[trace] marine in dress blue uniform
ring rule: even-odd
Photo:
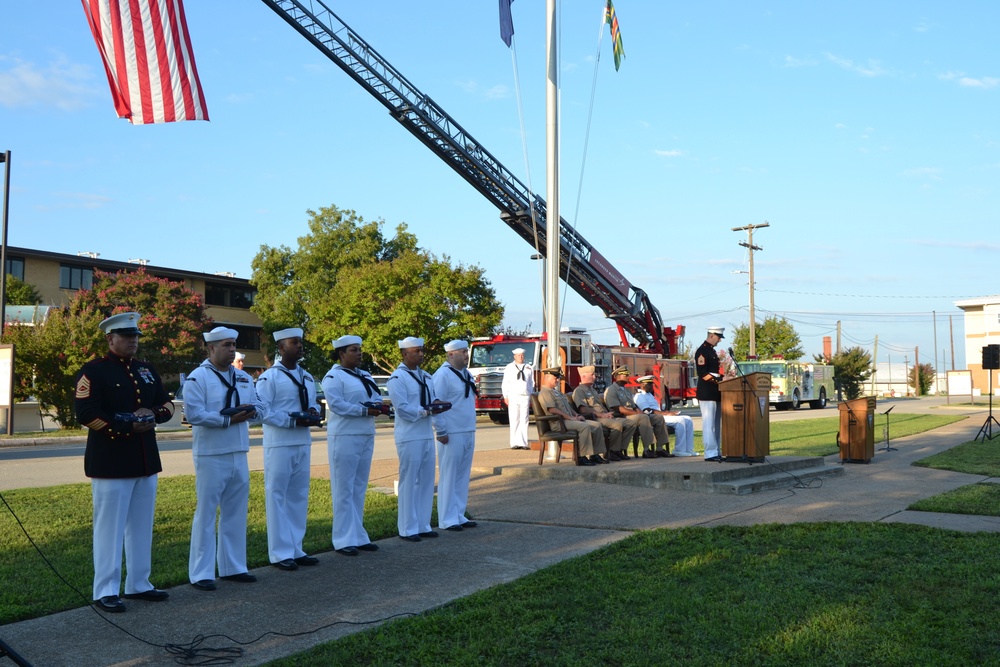
[[[695,354],[696,370],[698,378],[696,393],[702,417],[702,429],[705,461],[721,461],[720,443],[721,425],[721,413],[718,408],[721,395],[718,384],[720,373],[720,362],[715,348],[724,337],[724,327],[709,327],[706,340],[697,350]]]
[[[93,553],[94,565],[93,598],[99,608],[112,613],[125,611],[120,595],[123,544],[127,566],[124,597],[157,601],[166,600],[169,593],[156,589],[150,582],[152,533],[158,474],[162,469],[155,436],[155,423],[168,422],[173,413],[173,405],[155,369],[147,363],[134,358],[138,348],[140,314],[129,312],[112,316],[99,324],[110,347],[107,355],[84,365],[76,378],[75,410],[78,421],[88,428],[84,465],[86,475],[91,478],[93,506]]]

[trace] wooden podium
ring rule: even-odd
[[[765,456],[769,455],[769,397],[771,385],[771,373],[757,372],[724,381],[719,384],[721,395],[721,455],[728,461],[763,462]]]
[[[876,397],[862,397],[857,399],[843,402],[839,405],[840,417],[838,440],[842,462],[869,463],[874,455],[874,419],[876,404]]]

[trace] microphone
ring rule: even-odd
[[[728,351],[730,357],[735,363],[735,354],[732,347],[729,347],[727,351]]]

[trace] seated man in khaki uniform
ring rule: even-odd
[[[545,412],[563,417],[566,427],[579,433],[580,455],[577,465],[589,466],[598,463],[609,463],[609,460],[602,456],[606,451],[606,447],[603,429],[599,423],[586,420],[573,409],[568,398],[557,388],[562,375],[561,368],[553,367],[541,370],[541,388],[538,393],[538,399]]]
[[[667,427],[663,416],[656,414],[646,414],[637,406],[631,393],[625,387],[630,375],[629,369],[621,367],[613,372],[614,383],[605,392],[605,403],[614,414],[622,416],[637,427],[644,446],[643,458],[674,457],[669,452],[669,437]]]
[[[590,365],[579,367],[580,383],[573,392],[572,399],[578,410],[585,418],[599,422],[605,430],[608,450],[608,458],[612,461],[628,460],[627,450],[637,427],[634,421],[618,418],[609,410],[602,396],[593,386],[595,378],[595,366]]]

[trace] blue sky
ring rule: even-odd
[[[783,315],[793,322],[810,357],[842,322],[843,346],[879,344],[879,360],[938,359],[941,373],[950,367],[949,316],[953,316],[957,368],[965,367],[962,318],[954,300],[999,293],[996,269],[1000,246],[1000,64],[995,43],[1000,7],[996,2],[838,2],[683,3],[625,0],[616,3],[627,58],[616,74],[606,27],[597,62],[602,0],[571,0],[562,6],[562,214],[634,284],[646,290],[667,324],[688,326],[688,343],[698,346],[706,327],[748,322],[746,235],[731,228],[770,222],[755,234],[756,313]],[[135,127],[116,118],[99,57],[78,2],[0,4],[0,150],[12,150],[9,244],[61,252],[93,251],[108,259],[146,258],[156,265],[250,277],[251,259],[262,244],[293,246],[306,229],[306,210],[334,204],[393,227],[404,221],[427,250],[482,267],[507,309],[507,324],[541,330],[541,278],[528,246],[499,220],[497,210],[387,115],[386,110],[259,1],[187,0],[188,22],[212,121]],[[527,180],[510,52],[498,37],[497,1],[442,0],[430,6],[407,2],[331,2],[333,10],[523,180]],[[532,186],[544,193],[544,2],[520,0],[512,7]],[[564,324],[588,327],[600,342],[616,343],[616,329],[571,291],[565,297]],[[593,122],[583,165],[587,117]]]

